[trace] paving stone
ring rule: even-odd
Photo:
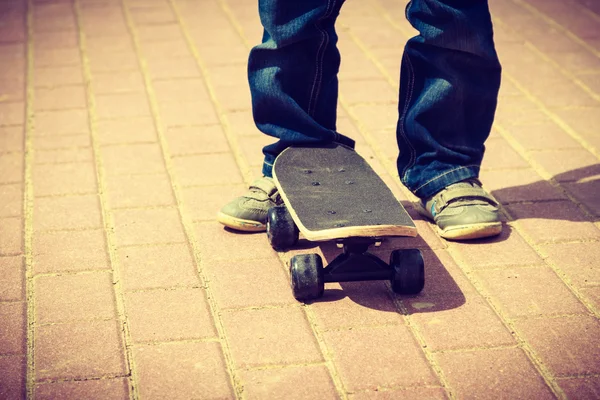
[[[485,188],[499,201],[504,204],[519,202],[528,202],[552,200],[564,200],[568,198],[558,189],[554,187],[547,181],[542,178],[532,169],[522,169],[517,173],[508,173],[504,170],[488,170],[482,171],[480,176]]]
[[[460,256],[469,267],[475,269],[491,268],[526,265],[542,265],[542,260],[539,256],[525,241],[518,232],[514,230],[509,226],[505,225],[501,234],[494,238],[482,239],[471,241],[464,243],[453,243],[452,245],[459,252]]]
[[[24,167],[23,153],[2,153],[0,156],[0,184],[6,184],[22,182],[24,173],[23,171]]]
[[[144,79],[140,71],[136,70],[129,71],[125,71],[117,74],[113,72],[95,72],[92,79],[92,85],[94,94],[98,95],[109,94],[135,92],[140,93],[146,90]]]
[[[12,255],[21,254],[23,251],[23,237],[22,233],[23,221],[19,216],[14,218],[0,218],[0,255]]]
[[[97,195],[69,195],[71,196],[58,197],[36,198],[33,207],[34,213],[33,224],[34,230],[88,229],[101,227],[102,225],[99,200]]]
[[[0,357],[0,397],[7,399],[21,399],[26,398],[26,382],[27,360],[26,356],[22,356],[14,356]]]
[[[62,110],[68,109],[87,108],[87,100],[84,85],[74,85],[72,86],[63,86],[47,88],[37,88],[35,91],[35,111]]]
[[[21,216],[23,211],[23,183],[17,183],[13,184],[0,185],[0,217],[12,217]]]
[[[383,390],[379,388],[373,391],[369,391],[357,392],[348,396],[349,399],[354,400],[391,400],[400,398],[410,400],[418,400],[422,399],[437,400],[447,399],[448,397],[444,389],[439,387],[411,387],[407,388]]]
[[[87,163],[94,163],[94,158],[93,149],[88,146],[83,146],[79,147],[74,147],[58,149],[44,149],[36,150],[36,153],[34,161],[36,165],[51,164]],[[88,169],[91,169],[95,173],[95,166],[91,165]]]
[[[381,386],[386,387],[401,386],[434,385],[438,382],[420,347],[412,336],[408,328],[404,326],[383,326],[385,327],[355,329],[324,332],[323,337],[331,353],[334,363],[346,390],[351,391],[366,389],[374,390]],[[410,368],[405,367],[410,364]]]
[[[76,194],[88,194],[97,192],[96,176],[96,169],[94,164],[90,163],[67,163],[63,164],[50,164],[36,165],[33,169],[33,182],[36,196],[46,196]]]
[[[229,261],[263,259],[277,256],[270,246],[265,233],[240,233],[227,230],[220,225],[212,221],[197,223],[195,226],[196,239],[203,262],[207,262],[215,260],[227,260]]]
[[[434,350],[449,350],[464,349],[476,347],[486,347],[512,345],[516,342],[510,332],[483,298],[471,291],[463,296],[454,294],[427,296],[419,297],[418,301],[412,301],[408,306],[414,322],[418,327],[429,349]],[[460,328],[468,326],[466,330]]]
[[[13,125],[23,125],[25,122],[25,106],[23,102],[17,102],[13,103],[0,103],[0,126]]]
[[[165,134],[168,144],[169,152],[172,156],[176,156],[196,154],[202,154],[228,152],[230,148],[229,144],[221,126],[215,125],[213,126],[185,127],[176,127],[168,128]]]
[[[151,114],[147,97],[145,93],[112,93],[110,94],[100,94],[95,96],[95,109],[98,119],[130,118],[131,117],[149,116]]]
[[[517,220],[520,227],[535,243],[596,239],[600,238],[600,232],[577,207],[576,205],[571,202],[562,201],[550,203],[542,202],[527,204],[514,204],[508,206],[508,210]]]
[[[89,270],[101,270],[110,269],[110,263],[105,242],[105,233],[101,230],[72,231],[34,232],[32,248],[33,258],[33,272],[37,274],[44,273]]]
[[[175,174],[178,182],[182,187],[198,185],[233,184],[244,183],[238,166],[234,158],[229,153],[221,153],[219,154],[211,154],[180,157],[173,160]]]
[[[159,209],[139,209],[115,210],[113,213],[115,224],[115,237],[118,246],[166,243],[177,243],[184,242],[186,238],[180,218],[179,214],[176,209],[170,208],[161,208]]]
[[[103,165],[106,171],[107,175],[127,175],[157,173],[162,173],[166,171],[162,152],[160,146],[154,143],[138,144],[107,146],[102,148],[101,153],[103,161]]]
[[[517,348],[509,348],[507,349],[487,349],[474,351],[442,353],[435,356],[449,384],[455,391],[457,398],[476,398],[483,393],[491,397],[522,398],[551,399],[556,398],[550,390],[523,351]]]
[[[510,318],[515,318],[529,316],[570,314],[585,313],[586,309],[553,271],[545,267],[536,267],[532,268],[513,268],[500,270],[478,271],[477,275],[491,294],[493,300],[499,304]]]
[[[203,262],[202,267],[209,281],[216,300],[221,309],[228,308],[258,307],[270,305],[296,304],[291,291],[288,277],[283,269],[280,261],[273,258],[266,259],[240,260],[229,260],[209,262]]]
[[[198,288],[182,288],[173,290],[156,290],[141,292],[129,293],[125,294],[126,309],[132,340],[136,342],[154,342],[196,339],[215,337],[216,333],[207,299],[203,290]]]
[[[132,290],[158,288],[168,288],[180,286],[199,286],[199,280],[189,248],[186,244],[169,244],[167,245],[160,245],[120,248],[118,253],[124,290]]]
[[[244,371],[241,375],[244,388],[244,392],[248,399],[291,399],[298,400],[303,399],[310,400],[316,397],[323,399],[338,398],[338,394],[326,367],[321,365],[314,366],[292,367]]]
[[[343,282],[345,283],[327,285],[327,297],[330,301],[316,302],[310,306],[316,318],[316,322],[321,329],[329,329],[381,325],[403,325],[404,321],[393,302],[388,289],[384,282]]]
[[[211,186],[191,187],[182,189],[181,192],[183,199],[183,205],[186,214],[194,221],[201,221],[214,220],[218,212],[223,206],[231,201],[235,198],[242,195],[247,189],[246,184],[233,184],[231,185],[221,185]]]
[[[0,257],[0,301],[11,301],[24,300],[25,294],[25,271],[24,260],[22,256],[7,256],[5,257]]]
[[[4,127],[0,127],[0,152],[22,152],[24,148],[24,126],[6,126]]]
[[[62,324],[36,326],[35,343],[36,351],[34,356],[36,380],[80,379],[84,378],[121,375],[125,375],[127,371],[124,359],[125,354],[122,343],[122,332],[115,320],[102,321],[77,322]]]
[[[130,118],[107,120],[102,120],[98,121],[97,126],[98,139],[101,144],[121,144],[148,143],[157,142],[157,138],[156,129],[152,117],[130,117]]]
[[[85,109],[71,109],[67,110],[57,110],[38,112],[35,113],[35,133],[36,137],[53,135],[52,136],[89,133],[89,124],[88,111]]]
[[[589,374],[597,374],[600,367],[597,361],[600,357],[600,346],[598,345],[600,336],[600,325],[597,318],[586,315],[569,317],[542,319],[535,319],[519,321],[515,323],[516,328],[533,349],[536,354],[547,367],[554,376],[559,377]]]
[[[0,302],[0,318],[3,322],[0,326],[0,356],[26,354],[26,330],[27,328],[26,303],[22,302]]]
[[[34,284],[35,320],[39,324],[76,321],[80,320],[103,319],[117,318],[117,313],[112,274],[108,271],[71,275],[41,276],[35,277]]]
[[[565,393],[568,398],[589,399],[593,399],[598,397],[600,393],[600,377],[583,377],[579,378],[575,377],[573,378],[557,379],[558,384]]]
[[[543,252],[549,255],[548,260],[563,273],[566,274],[567,278],[577,287],[596,286],[600,284],[600,272],[597,267],[597,262],[600,258],[600,249],[597,243],[593,242],[587,243],[578,243],[550,244],[542,246]]]
[[[113,378],[111,379],[75,381],[67,381],[39,384],[35,386],[35,396],[37,399],[50,400],[60,398],[85,398],[91,400],[102,400],[108,398],[118,400],[125,400],[129,399],[130,389],[130,385],[127,378]]]
[[[322,362],[323,358],[320,352],[319,347],[304,313],[299,307],[273,308],[231,311],[221,315],[231,352],[235,362],[240,368],[279,364],[292,364]]]
[[[162,206],[170,206],[175,205],[175,200],[173,195],[173,191],[169,177],[165,174],[157,174],[159,175],[106,176],[107,188],[107,195],[111,209]]]
[[[172,343],[147,346],[134,346],[133,351],[133,358],[138,370],[138,380],[140,396],[149,399],[162,399],[173,396],[180,398],[230,398],[234,397],[230,379],[219,343],[213,342],[178,342]],[[165,374],[165,370],[170,372]]]

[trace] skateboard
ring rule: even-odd
[[[272,247],[278,251],[285,251],[295,246],[301,235],[310,242],[336,241],[343,252],[325,267],[319,254],[303,254],[292,257],[289,265],[292,291],[298,301],[310,301],[323,296],[325,282],[363,281],[368,280],[390,280],[393,291],[400,294],[418,294],[424,287],[424,261],[419,249],[400,249],[392,251],[389,264],[367,251],[371,245],[379,246],[385,237],[396,236],[413,237],[417,235],[416,227],[410,216],[385,183],[362,157],[351,148],[341,144],[335,143],[330,145],[314,147],[289,147],[276,158],[273,167],[273,177],[284,204],[270,209],[267,216],[267,237]]]

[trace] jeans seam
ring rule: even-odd
[[[462,166],[461,166],[445,172],[444,173],[433,178],[429,180],[425,183],[420,186],[416,189],[415,188],[414,192],[418,192],[418,191],[432,182],[437,180],[444,176],[459,170],[464,169],[472,168],[473,167],[480,168],[480,166],[475,164],[470,165]]]
[[[407,182],[408,169],[414,165],[415,159],[415,150],[408,138],[404,129],[405,119],[406,121],[406,115],[411,102],[414,90],[414,71],[411,60],[407,52],[406,57],[407,62],[410,72],[410,77],[407,98],[404,108],[400,117],[400,133],[408,145],[410,153],[410,157],[409,161],[402,172],[402,179]]]
[[[320,87],[322,76],[322,68],[325,51],[324,47],[326,47],[329,41],[329,36],[326,31],[318,24],[331,15],[334,7],[331,7],[332,0],[328,0],[327,8],[323,16],[322,16],[315,22],[315,26],[321,33],[321,42],[317,51],[315,78],[313,84],[309,100],[308,111],[309,116],[313,116],[320,91]]]

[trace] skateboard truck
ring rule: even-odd
[[[317,254],[305,254],[293,256],[290,261],[291,284],[294,296],[297,300],[306,301],[317,299],[323,295],[325,282],[337,282],[383,280],[389,280],[394,292],[401,294],[417,294],[424,288],[424,261],[419,249],[401,249],[392,251],[389,264],[372,254],[368,252],[369,246],[381,244],[382,238],[352,237],[337,240],[337,245],[343,247],[343,252],[339,255],[324,269],[322,257]],[[299,231],[289,212],[285,206],[278,206],[270,209],[267,218],[267,236],[272,247],[278,251],[286,250],[295,245],[299,237]]]

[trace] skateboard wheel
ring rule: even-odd
[[[279,251],[285,250],[293,246],[297,243],[299,236],[299,231],[292,218],[289,212],[285,206],[277,206],[269,209],[267,216],[267,235],[269,242],[274,250]]]
[[[305,254],[293,256],[290,262],[291,285],[294,297],[300,301],[305,301],[320,298],[324,292],[324,272],[322,258],[317,254]]]
[[[425,282],[425,277],[424,262],[422,254],[419,249],[404,249],[392,251],[390,259],[390,265],[392,269],[392,274],[391,283],[394,293],[411,295],[418,294],[423,289]]]

